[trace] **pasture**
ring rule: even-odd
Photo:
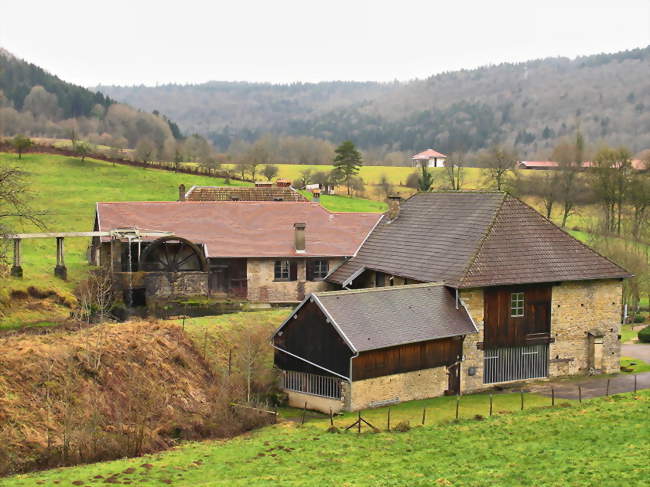
[[[268,427],[234,439],[184,444],[170,451],[143,457],[21,475],[3,479],[5,487],[24,487],[40,485],[94,485],[98,483],[136,484],[149,487],[176,486],[257,486],[270,485],[313,486],[402,486],[461,485],[465,487],[490,485],[509,486],[531,485],[542,486],[600,486],[644,485],[648,476],[647,452],[650,447],[650,427],[647,421],[650,391],[643,391],[636,395],[628,394],[562,405],[513,412],[513,408],[500,407],[493,417],[462,415],[459,423],[436,417],[435,407],[450,409],[452,398],[438,398],[416,404],[409,403],[393,407],[396,414],[403,408],[430,406],[431,418],[423,427],[417,419],[411,421],[412,430],[405,432],[386,432],[384,424],[379,423],[380,433],[365,432],[360,435],[350,431],[338,434],[326,432],[327,419],[310,420],[303,426],[291,421]],[[335,418],[335,424],[340,428],[352,423],[353,417]],[[486,403],[486,396],[477,395],[463,398],[472,401]],[[601,434],[604,425],[614,425],[606,434]]]

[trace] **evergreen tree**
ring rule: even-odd
[[[18,155],[18,157],[20,160],[24,151],[29,149],[33,145],[33,141],[30,138],[20,134],[14,137],[11,142],[14,148]]]
[[[418,190],[422,192],[427,192],[431,189],[433,182],[433,176],[428,169],[426,163],[421,165],[421,175],[418,179]]]
[[[335,149],[336,155],[334,159],[334,169],[345,183],[347,188],[347,193],[350,197],[351,189],[351,180],[353,176],[357,175],[362,164],[362,158],[360,153],[356,148],[353,142],[349,141],[345,141]]]

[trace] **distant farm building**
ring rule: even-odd
[[[412,163],[413,167],[420,167],[422,166],[431,168],[444,167],[447,156],[432,149],[428,149],[424,151],[417,154],[412,157]]]

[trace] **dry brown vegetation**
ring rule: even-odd
[[[231,436],[268,422],[269,418],[251,410],[230,407],[231,403],[245,397],[245,384],[213,373],[209,365],[195,349],[192,341],[178,326],[156,322],[132,322],[124,324],[100,325],[74,331],[62,329],[46,335],[17,335],[0,339],[0,475],[59,465],[68,465],[137,455],[166,448],[183,439]]]

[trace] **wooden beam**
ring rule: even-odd
[[[106,237],[117,236],[128,233],[128,230],[114,230],[116,231],[104,232],[56,232],[34,233],[13,234],[0,237],[3,239],[23,239],[46,238],[63,238],[86,237]],[[172,232],[154,232],[150,231],[144,232],[139,232],[135,231],[134,233],[138,236],[143,237],[159,237],[172,235]]]

